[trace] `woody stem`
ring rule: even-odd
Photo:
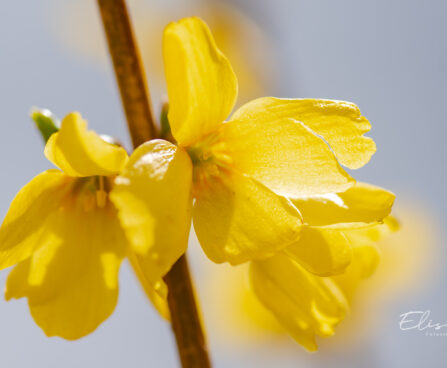
[[[135,148],[144,142],[157,137],[157,131],[150,104],[150,97],[127,9],[125,0],[97,0],[111,56],[132,141]],[[211,366],[202,327],[198,313],[186,256],[184,254],[174,265],[164,278],[168,288],[168,304],[170,312],[172,327],[176,339],[178,351],[183,368],[207,368]]]
[[[129,16],[126,5],[125,0],[98,0],[98,3],[112,61],[129,130],[134,147],[136,147],[148,140],[155,138],[156,134],[156,127],[149,100],[150,98],[140,57],[132,29]]]

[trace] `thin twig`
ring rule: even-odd
[[[133,34],[125,0],[97,0],[99,7],[111,55],[125,113],[133,144],[135,148],[142,143],[156,137],[156,130],[149,100],[149,95],[136,43]],[[174,265],[164,279],[168,287],[168,302],[173,330],[175,335],[181,363],[184,368],[207,368],[211,367],[203,331],[197,308],[186,256],[184,254]]]
[[[125,0],[98,0],[99,7],[117,80],[128,125],[134,148],[156,136],[156,127],[149,100],[149,94],[143,69],[140,57],[132,30]]]
[[[168,286],[168,302],[171,315],[171,322],[176,338],[180,357],[183,367],[209,368],[211,365],[207,350],[206,341],[204,336],[200,319],[198,313],[189,271],[186,255],[183,255],[174,265],[169,273],[165,276],[164,280]]]

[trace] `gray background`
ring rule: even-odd
[[[354,174],[358,178],[384,186],[401,195],[398,200],[416,201],[429,208],[436,223],[433,230],[440,234],[436,257],[440,263],[431,282],[416,293],[396,300],[388,306],[380,321],[380,329],[359,346],[309,355],[293,344],[278,348],[268,342],[244,348],[220,343],[214,330],[208,331],[215,367],[398,367],[441,366],[447,357],[446,337],[429,337],[416,333],[404,333],[398,329],[399,314],[414,309],[430,309],[437,321],[447,322],[447,301],[445,289],[443,226],[447,217],[445,119],[447,75],[446,24],[446,2],[441,0],[418,1],[404,0],[361,1],[357,0],[270,0],[233,0],[256,21],[273,40],[277,57],[279,82],[268,94],[287,97],[321,97],[348,100],[357,103],[373,125],[371,135],[378,144],[378,151],[369,165]],[[52,33],[51,20],[53,7],[64,0],[31,1],[17,0],[0,2],[0,161],[1,167],[0,214],[4,216],[8,205],[19,188],[35,175],[50,166],[43,156],[40,138],[31,127],[27,114],[32,105],[48,107],[61,116],[72,110],[80,110],[95,130],[128,140],[114,78],[109,64],[100,68],[67,51]],[[30,317],[25,300],[9,302],[0,301],[0,365],[7,367],[175,367],[177,361],[169,326],[159,318],[145,299],[127,263],[120,273],[121,286],[119,303],[114,314],[93,334],[73,343],[56,338],[47,339]],[[4,284],[8,271],[1,271],[0,283]],[[78,27],[84,27],[81,16]]]

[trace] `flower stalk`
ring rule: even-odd
[[[125,0],[97,0],[113,64],[130,133],[134,148],[147,141],[157,137],[157,130],[150,104],[150,97],[126,5]],[[206,368],[211,366],[202,327],[197,308],[186,256],[184,254],[174,265],[164,279],[168,287],[168,304],[170,312],[172,328],[176,337],[177,347],[183,368]]]

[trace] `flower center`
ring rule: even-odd
[[[98,208],[104,208],[108,202],[108,195],[112,186],[111,178],[103,176],[91,176],[93,177],[77,178],[74,180],[70,195],[71,200],[74,205],[79,206],[86,212],[92,211]]]
[[[193,164],[193,172],[194,192],[200,191],[209,186],[213,180],[217,180],[228,171],[232,163],[232,159],[227,148],[227,144],[223,141],[218,133],[212,133],[199,142],[187,148],[187,151]]]

